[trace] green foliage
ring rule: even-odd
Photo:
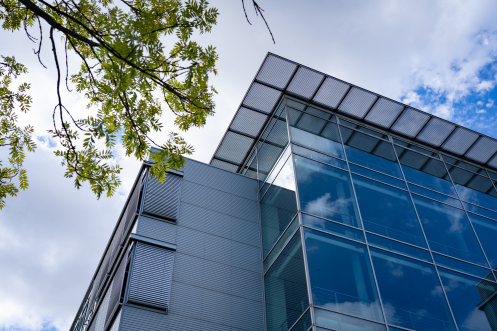
[[[0,0],[0,20],[4,29],[12,31],[25,28],[29,38],[28,29],[37,25],[48,24],[58,78],[57,93],[59,101],[54,110],[54,128],[50,131],[60,142],[60,149],[55,152],[66,168],[65,176],[73,179],[77,189],[85,182],[89,183],[94,193],[99,197],[104,193],[111,197],[120,183],[119,176],[121,169],[115,162],[114,153],[116,144],[121,143],[126,153],[144,161],[149,155],[151,146],[160,149],[150,157],[155,163],[150,173],[162,181],[168,169],[176,170],[185,165],[185,155],[193,153],[193,147],[185,142],[177,133],[169,133],[165,142],[155,142],[149,136],[154,132],[160,132],[163,127],[161,120],[164,105],[176,115],[174,123],[180,130],[185,131],[192,127],[201,127],[214,112],[213,94],[217,92],[209,83],[209,75],[216,74],[215,66],[218,56],[213,46],[204,47],[192,39],[200,34],[209,32],[216,23],[218,12],[216,8],[211,8],[206,0],[121,0],[116,3],[111,0],[55,0],[49,3],[43,0]],[[88,108],[97,109],[96,115],[75,120],[60,98],[60,86],[63,79],[61,59],[57,58],[56,50],[59,44],[54,41],[54,33],[60,34],[65,44],[65,51],[75,53],[81,61],[80,71],[69,77],[78,92],[83,94],[88,101]]]
[[[0,159],[0,210],[5,206],[5,198],[8,196],[16,196],[20,189],[24,190],[28,188],[28,180],[26,172],[23,168],[23,163],[25,159],[25,151],[33,152],[36,147],[31,138],[33,131],[32,126],[19,127],[17,123],[18,117],[15,111],[17,105],[21,112],[26,112],[30,110],[31,98],[27,93],[30,87],[28,83],[23,83],[18,86],[17,91],[11,90],[11,85],[16,78],[20,75],[28,71],[23,65],[16,62],[15,58],[11,57],[1,57],[0,67],[0,147],[9,149],[8,165]],[[14,182],[17,177],[18,183]]]

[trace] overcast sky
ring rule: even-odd
[[[240,0],[211,1],[220,11],[219,20],[211,35],[202,37],[202,43],[215,45],[219,54],[218,75],[212,80],[219,93],[216,97],[216,113],[203,129],[194,129],[183,135],[197,149],[192,158],[205,162],[209,161],[265,55],[269,51],[357,85],[432,113],[494,137],[497,133],[495,124],[497,92],[495,87],[497,80],[497,2],[493,0],[369,0],[297,1],[259,0],[276,40],[274,45],[263,23],[247,8],[253,26],[245,21]],[[86,185],[80,190],[74,189],[72,180],[64,178],[60,160],[53,155],[53,145],[47,132],[51,125],[51,111],[55,104],[54,68],[49,48],[45,47],[42,58],[49,69],[42,68],[33,54],[33,46],[22,32],[12,34],[0,31],[1,55],[14,55],[29,68],[34,104],[29,116],[21,119],[35,124],[38,150],[27,157],[27,168],[31,187],[16,198],[7,198],[7,206],[0,215],[0,330],[68,330],[92,277],[139,167],[139,162],[118,155],[117,159],[124,168],[122,186],[114,197],[97,200]],[[64,93],[65,102],[77,114],[84,114],[85,101],[74,93]],[[156,140],[165,139],[167,131],[176,130],[170,123],[172,116],[164,115],[165,133],[156,136]],[[78,71],[78,62],[72,61],[71,68]]]

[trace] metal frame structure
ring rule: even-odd
[[[284,95],[293,96],[297,99],[345,116],[397,136],[426,145],[461,159],[497,170],[497,140],[422,111],[312,69],[274,54],[268,53],[250,86],[210,162],[211,165],[233,172],[240,172],[245,162]]]

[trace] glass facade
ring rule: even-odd
[[[359,331],[364,330],[429,331],[497,331],[497,283],[493,269],[497,269],[497,174],[465,162],[394,137],[289,98],[284,98],[246,163],[245,172],[259,180],[267,331],[303,330],[328,330]]]

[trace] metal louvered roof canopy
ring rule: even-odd
[[[289,95],[378,128],[391,133],[480,164],[497,170],[497,140],[424,112],[314,70],[274,54],[268,53],[246,94],[229,127],[209,164],[234,172],[239,171],[244,162],[283,95]]]

